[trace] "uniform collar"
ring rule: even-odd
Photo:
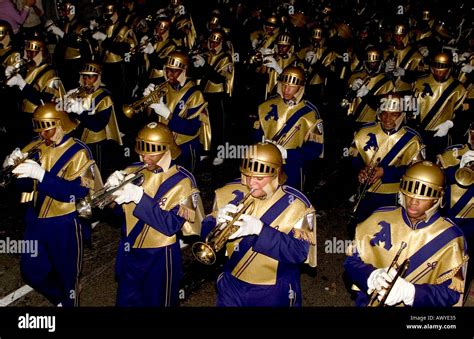
[[[402,216],[406,224],[411,228],[415,230],[416,229],[420,229],[429,226],[435,222],[440,216],[439,211],[437,211],[427,220],[422,221],[424,220],[419,221],[415,224],[412,224],[409,217],[408,216],[405,208],[401,206],[402,210]]]

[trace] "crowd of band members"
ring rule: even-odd
[[[305,193],[311,180],[322,173],[319,160],[325,158],[325,125],[338,134],[340,145],[348,147],[346,177],[360,185],[352,199],[356,204],[349,232],[361,245],[350,252],[345,265],[347,276],[358,289],[356,304],[365,306],[373,293],[381,299],[394,276],[389,264],[403,241],[409,244],[401,259],[411,257],[411,268],[394,284],[387,305],[460,305],[466,281],[467,251],[472,251],[474,209],[472,179],[474,156],[472,26],[464,13],[466,26],[450,27],[445,13],[417,4],[392,2],[386,10],[365,0],[350,8],[323,1],[305,4],[282,2],[271,8],[244,2],[217,5],[202,17],[180,0],[172,0],[157,9],[140,1],[126,0],[122,2],[105,2],[88,14],[86,1],[63,1],[59,7],[60,20],[46,20],[43,25],[17,33],[7,17],[0,22],[1,58],[4,74],[0,93],[6,114],[2,115],[4,168],[25,160],[13,170],[22,189],[22,202],[31,204],[26,213],[26,238],[40,240],[42,250],[38,258],[22,257],[22,278],[56,305],[77,306],[84,239],[90,231],[88,223],[76,215],[75,202],[105,187],[110,189],[140,171],[143,184],[129,183],[116,192],[116,213],[123,216],[123,230],[116,262],[117,306],[176,306],[182,268],[178,241],[182,235],[207,235],[213,227],[219,227],[241,208],[241,198],[248,193],[256,206],[236,222],[241,227],[231,238],[227,248],[229,259],[218,281],[218,306],[301,306],[300,263],[316,264],[316,213]],[[217,147],[229,141],[256,145],[256,153],[249,155],[240,167],[241,179],[217,189],[213,212],[206,218],[193,173],[199,172],[202,159],[208,156],[215,167],[225,160],[217,155]],[[40,159],[25,159],[29,150],[40,148]],[[423,244],[437,235],[439,249]],[[451,14],[460,9],[448,8]]]

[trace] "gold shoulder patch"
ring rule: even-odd
[[[293,237],[299,240],[302,240],[309,243],[311,245],[316,245],[316,242],[311,232],[306,231],[304,230],[292,228]]]
[[[177,213],[178,215],[187,221],[192,223],[195,219],[195,210],[192,209],[186,206],[180,204],[179,209]]]

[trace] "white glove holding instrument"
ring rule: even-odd
[[[205,62],[205,60],[202,56],[198,54],[193,57],[193,64],[196,68],[204,66]]]
[[[114,201],[119,204],[133,202],[137,205],[139,203],[144,193],[143,188],[139,186],[129,183],[128,183],[121,189],[117,191],[112,194],[117,197]]]
[[[218,210],[217,214],[217,218],[216,220],[218,224],[220,224],[228,222],[232,220],[233,218],[230,214],[234,214],[238,212],[239,209],[237,205],[232,204],[228,204]]]
[[[155,86],[155,84],[151,83],[145,88],[145,90],[143,92],[143,96],[147,96],[148,95],[154,90]]]
[[[171,113],[170,109],[167,106],[163,101],[163,97],[161,97],[159,103],[155,103],[150,105],[150,109],[151,107],[155,112],[157,114],[161,116],[165,119],[168,119]]]
[[[268,56],[263,59],[265,66],[266,66],[273,69],[278,73],[276,74],[281,74],[283,70],[282,69],[278,64],[274,57],[270,56]]]
[[[121,171],[117,170],[118,171],[113,172],[108,178],[105,185],[106,187],[111,188],[118,186],[121,182],[123,182],[125,178],[125,174]]]
[[[99,31],[97,32],[95,32],[92,36],[95,40],[100,41],[104,41],[107,37],[108,36],[104,33]]]
[[[13,169],[12,173],[16,174],[18,178],[30,178],[38,180],[40,182],[42,181],[44,177],[45,171],[38,163],[30,159],[29,159],[19,165],[14,169]]]
[[[62,38],[64,37],[64,33],[60,28],[55,25],[52,25],[48,27],[47,31],[53,33],[55,35],[60,36],[58,37]]]
[[[362,97],[366,96],[369,92],[368,86],[364,85],[362,87],[357,90],[356,96],[360,98],[361,97]]]
[[[464,167],[469,163],[474,161],[474,150],[470,150],[463,154],[460,163],[460,168],[462,168]]]
[[[413,304],[415,295],[415,286],[411,283],[400,277],[396,281],[391,290],[385,301],[385,305],[393,306],[402,302],[409,307]],[[387,292],[386,290],[382,290],[379,294],[378,298],[380,301]],[[389,275],[388,283],[392,283],[393,279],[391,275]]]
[[[252,235],[259,235],[263,227],[263,222],[259,219],[253,216],[246,214],[242,214],[238,220],[235,223],[236,226],[239,226],[239,229],[229,237],[229,240],[245,236]]]
[[[7,168],[6,167],[15,165],[18,161],[23,159],[27,157],[28,154],[23,152],[18,148],[18,147],[14,149],[11,154],[6,157],[3,163],[3,168]]]
[[[16,75],[9,79],[6,83],[9,87],[18,86],[20,90],[23,90],[26,84],[26,82],[20,74],[16,74]]]

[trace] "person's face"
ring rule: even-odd
[[[289,45],[282,45],[281,44],[277,45],[278,47],[278,53],[281,55],[286,55],[289,51],[291,46]]]
[[[418,219],[422,218],[425,214],[425,212],[431,208],[437,201],[438,200],[424,199],[420,199],[409,197],[405,195],[406,209],[409,218],[414,219]]]
[[[246,184],[249,189],[254,190],[251,195],[256,198],[263,198],[266,194],[263,188],[273,180],[273,177],[269,176],[264,177],[260,177],[246,176]]]
[[[26,52],[26,56],[28,60],[32,60],[38,55],[39,51],[35,51],[28,50],[24,51]]]
[[[274,32],[275,28],[275,27],[270,26],[266,25],[264,25],[264,30],[266,34],[272,34]]]
[[[171,85],[175,85],[179,83],[178,78],[181,75],[182,71],[181,69],[175,69],[167,67],[165,67],[166,76],[168,80],[168,81]]]
[[[215,41],[209,40],[209,48],[215,50],[218,48],[221,43],[220,41]]]
[[[440,69],[431,67],[431,71],[436,81],[441,82],[445,81],[447,78],[449,74],[449,69]]]
[[[164,153],[162,154],[149,154],[143,155],[143,161],[147,166],[147,170],[152,171],[153,171],[159,168],[159,167],[157,164],[161,159]]]
[[[83,80],[84,86],[87,87],[93,87],[94,83],[97,81],[98,77],[97,75],[81,75]]]
[[[396,127],[396,123],[397,119],[401,116],[402,112],[394,112],[382,111],[381,115],[380,113],[380,118],[382,126],[383,129],[388,131],[392,130]]]
[[[301,86],[292,86],[285,84],[283,84],[282,87],[282,96],[284,100],[289,100],[293,99],[295,95],[298,91],[300,87]]]
[[[404,39],[406,35],[400,34],[395,34],[394,37],[394,42],[395,46],[397,49],[401,49],[405,47],[403,40]]]
[[[51,145],[53,143],[52,139],[56,131],[56,128],[52,128],[52,129],[45,130],[40,132],[39,133],[42,139],[44,139],[47,146]]]

